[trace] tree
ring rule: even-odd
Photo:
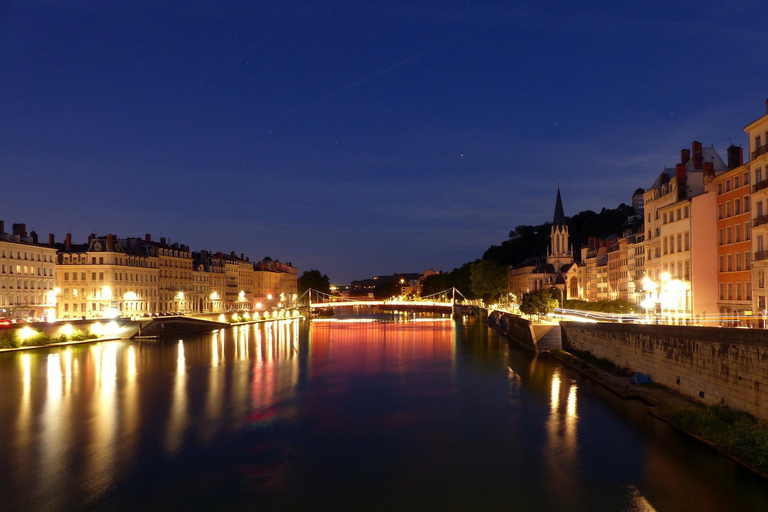
[[[492,300],[498,298],[499,295],[506,292],[508,285],[508,272],[506,267],[490,260],[482,259],[472,264],[471,269],[471,289],[474,294],[486,300]]]
[[[549,290],[543,289],[539,289],[534,291],[523,294],[522,300],[520,306],[520,311],[527,315],[544,315],[553,312],[558,305],[558,301],[552,297],[552,295]]]
[[[373,294],[375,299],[379,300],[383,300],[398,296],[400,296],[401,292],[399,281],[393,279],[389,280],[386,280],[377,285],[374,290]]]
[[[330,294],[330,284],[328,276],[320,273],[320,271],[313,269],[304,271],[297,281],[298,294],[303,294],[306,290],[310,288],[317,291]]]

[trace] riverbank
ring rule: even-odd
[[[61,342],[56,342],[40,345],[34,345],[9,348],[1,348],[0,353],[10,352],[14,352],[47,348],[82,344],[87,343],[94,343],[124,339],[120,337],[110,336],[111,337],[106,337],[81,340],[72,340]]]
[[[733,411],[717,406],[704,406],[690,400],[661,385],[656,384],[644,385],[631,384],[631,375],[623,375],[620,368],[610,368],[610,363],[605,360],[582,354],[578,356],[562,350],[552,350],[543,353],[556,359],[602,386],[625,399],[638,399],[648,406],[648,412],[702,443],[706,445],[762,478],[768,480],[768,424],[742,412]]]

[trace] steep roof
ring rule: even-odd
[[[558,190],[557,195],[554,215],[553,222],[554,227],[565,226],[566,221],[563,208],[562,203],[559,186],[558,185]]]

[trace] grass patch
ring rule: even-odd
[[[678,409],[672,412],[672,420],[680,427],[702,437],[736,456],[758,471],[768,472],[768,422],[762,421],[745,412],[735,411],[723,406],[710,406],[691,409]]]
[[[25,347],[42,346],[50,344],[71,341],[84,341],[99,338],[96,334],[84,332],[80,330],[76,330],[69,336],[63,334],[55,337],[49,337],[41,332],[36,332],[22,340],[17,330],[11,330],[0,335],[0,348],[18,348]]]

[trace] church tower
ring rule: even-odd
[[[572,249],[569,245],[569,233],[563,208],[562,203],[559,186],[558,189],[554,214],[553,223],[550,236],[551,240],[547,259],[547,263],[553,265],[556,272],[559,272],[562,266],[574,262]]]

